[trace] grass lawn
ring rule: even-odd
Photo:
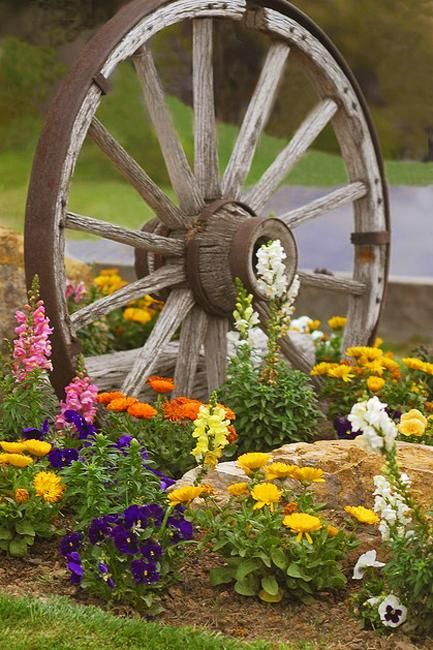
[[[29,598],[19,598],[0,595],[1,646],[10,650],[183,650],[261,650],[313,650],[318,646],[307,643],[289,645],[264,642],[247,643],[186,628],[177,628],[146,622],[140,619],[131,619],[116,617],[95,607],[82,607],[72,604],[65,598],[50,598],[45,601]]]

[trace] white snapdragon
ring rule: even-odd
[[[361,555],[358,559],[357,563],[354,567],[352,579],[358,580],[363,578],[366,569],[370,567],[376,568],[380,568],[386,565],[385,564],[376,560],[376,550],[369,550]]]
[[[288,280],[284,261],[287,257],[283,247],[279,240],[274,240],[262,246],[257,250],[257,263],[256,268],[258,276],[258,287],[268,299],[282,298],[286,294],[288,286]]]
[[[247,337],[249,331],[253,328],[258,325],[259,321],[259,316],[250,303],[246,308],[242,309],[240,305],[237,305],[237,309],[235,309],[233,313],[234,321],[234,327],[239,333],[241,337]]]
[[[392,420],[386,412],[386,404],[381,402],[376,395],[367,401],[357,403],[352,408],[351,412],[348,417],[353,431],[362,431],[361,440],[367,450],[376,452],[384,450],[389,451],[393,449],[397,435],[397,428]]]
[[[394,528],[397,534],[401,536],[407,535],[406,528],[411,522],[410,509],[400,494],[394,490],[388,480],[382,474],[374,477],[375,490],[373,494],[375,496],[374,507],[375,512],[378,513],[381,519],[379,526],[379,530],[384,541],[390,540],[391,528]],[[408,475],[402,475],[403,480],[408,485],[410,481]]]

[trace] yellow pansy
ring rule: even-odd
[[[421,436],[425,434],[426,425],[417,418],[413,418],[411,419],[406,419],[400,422],[398,426],[398,431],[402,434],[408,436]]]
[[[408,412],[401,415],[400,422],[405,422],[403,421],[415,419],[421,421],[426,427],[427,423],[427,418],[417,409],[412,409],[408,411]]]
[[[47,442],[34,439],[30,439],[26,441],[26,451],[31,454],[38,457],[43,457],[47,455],[52,449],[52,445]]]

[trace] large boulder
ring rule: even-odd
[[[24,249],[23,236],[11,229],[0,227],[0,339],[13,336],[15,324],[14,313],[16,309],[21,307],[26,301],[26,291],[24,269]],[[66,258],[65,263],[66,274],[72,280],[78,280],[91,281],[91,269],[80,261]]]
[[[299,443],[287,444],[272,452],[273,460],[305,466],[314,466],[324,470],[326,482],[313,484],[313,488],[319,500],[326,503],[329,509],[341,510],[347,505],[363,505],[370,508],[373,503],[373,477],[381,472],[384,462],[382,455],[365,451],[358,440],[322,440],[312,443]],[[412,443],[398,442],[398,459],[401,469],[411,477],[414,492],[422,505],[430,507],[433,503],[433,447]],[[245,480],[245,475],[237,466],[235,461],[220,463],[216,469],[207,475],[205,482],[211,484],[222,497],[226,492],[226,487],[232,483]],[[196,475],[196,470],[191,470],[178,482],[178,486],[192,484]]]

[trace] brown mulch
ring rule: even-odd
[[[385,638],[371,631],[361,630],[359,622],[351,615],[350,596],[356,587],[349,582],[349,588],[343,596],[323,592],[312,604],[284,603],[269,605],[252,598],[240,597],[229,586],[211,587],[208,578],[208,570],[222,561],[211,554],[198,555],[191,551],[182,571],[183,581],[171,587],[163,601],[165,611],[158,620],[163,624],[192,626],[246,640],[262,639],[277,643],[294,641],[315,642],[318,648],[332,648],[338,650],[415,650],[419,648],[433,650],[433,640],[414,643],[400,633]],[[94,604],[105,606],[69,585],[67,571],[57,549],[58,542],[48,542],[36,544],[30,556],[23,559],[0,557],[0,591],[9,595],[45,597],[49,595],[64,595],[81,604]],[[135,613],[125,608],[114,607],[113,611],[122,615]],[[355,558],[360,551],[359,547],[355,552]]]

